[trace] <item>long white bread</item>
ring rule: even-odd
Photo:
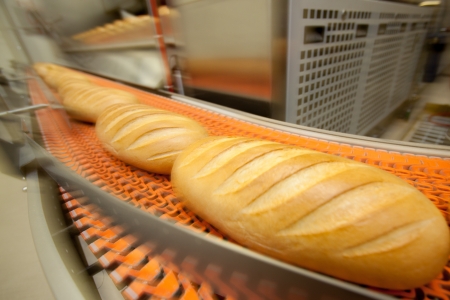
[[[62,84],[61,83],[57,90],[62,102],[67,95],[67,94],[71,93],[75,91],[82,91],[86,88],[95,87],[99,87],[95,85],[95,84],[81,80],[76,79],[65,80]]]
[[[81,74],[65,68],[59,67],[53,67],[55,68],[50,68],[48,72],[46,73],[44,77],[44,81],[51,87],[55,89],[57,89],[62,85],[63,85],[66,80],[73,80],[75,79],[79,81],[89,82],[89,79],[85,76]]]
[[[130,164],[155,173],[170,174],[174,162],[179,153],[191,144],[196,141],[206,137],[207,133],[206,129],[192,119],[178,114],[144,105],[115,105],[105,110],[100,116],[96,124],[96,133],[106,149],[120,159]]]
[[[54,65],[47,63],[40,62],[33,64],[33,67],[37,74],[42,77],[45,77],[46,75],[50,70],[50,69],[54,68]]]
[[[89,79],[84,75],[82,74],[64,67],[48,63],[36,63],[32,66],[38,74],[38,75],[42,77],[47,84],[51,87],[58,90],[58,94],[61,88],[66,85],[73,82],[89,84],[91,83]]]
[[[116,89],[113,89],[87,85],[88,86],[79,86],[64,93],[63,99],[62,99],[64,107],[70,116],[76,119],[83,121],[95,123],[100,114],[109,107],[118,104],[134,104],[139,103],[139,100],[133,95],[127,92]]]
[[[61,71],[54,77],[56,77],[55,84],[54,88],[59,89],[67,83],[71,81],[77,81],[79,82],[90,83],[90,80],[85,76],[79,73],[69,70],[64,70],[66,71]]]
[[[258,251],[297,265],[346,280],[362,284],[391,289],[408,289],[426,284],[441,272],[447,261],[449,253],[449,229],[441,213],[423,194],[396,176],[362,163],[310,150],[268,141],[233,137],[211,137],[196,142],[180,154],[173,167],[171,179],[174,191],[191,210],[240,243]]]

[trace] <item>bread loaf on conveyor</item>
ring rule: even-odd
[[[106,149],[114,155],[125,162],[138,167],[152,172],[164,174],[170,174],[174,162],[179,153],[192,143],[207,136],[207,130],[195,121],[189,118],[178,114],[144,105],[116,105],[107,109],[100,116],[96,124],[96,133]]]
[[[72,81],[76,81],[81,82],[90,83],[89,79],[85,76],[76,72],[71,71],[68,71],[64,72],[59,72],[59,74],[55,74],[54,84],[53,88],[58,89],[65,85],[67,83]]]
[[[67,68],[52,64],[46,63],[37,63],[32,66],[38,74],[38,75],[42,77],[47,84],[54,89],[58,89],[70,82],[79,82],[90,83],[89,79],[85,76],[77,72],[71,70]]]
[[[81,81],[77,79],[69,79],[71,80],[67,80],[62,84],[58,87],[58,94],[60,97],[62,101],[64,101],[63,100],[67,94],[73,91],[82,90],[86,88],[99,87],[89,82]]]
[[[59,93],[59,89],[70,83],[76,82],[80,83],[91,84],[90,80],[85,76],[81,74],[74,72],[64,72],[66,73],[62,73],[58,76],[57,77],[55,81],[55,87],[58,91]]]
[[[391,289],[405,289],[417,287],[427,283],[441,272],[447,261],[449,253],[449,229],[440,211],[420,192],[398,177],[371,166],[339,157],[301,148],[263,140],[235,137],[211,137],[194,143],[179,155],[172,170],[171,180],[175,192],[191,210],[240,243],[258,251],[300,266],[356,283]]]
[[[44,77],[49,71],[52,67],[53,66],[52,64],[44,63],[38,62],[40,63],[37,63],[33,64],[33,68],[39,76]]]
[[[102,112],[109,107],[116,104],[128,104],[139,103],[139,100],[135,96],[130,93],[116,89],[91,86],[80,87],[71,90],[64,94],[63,99],[63,106],[71,117],[83,121],[95,123]]]

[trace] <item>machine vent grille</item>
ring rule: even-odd
[[[401,103],[402,99],[407,98],[410,90],[413,77],[414,73],[414,66],[413,62],[416,56],[415,53],[415,45],[417,44],[418,36],[417,34],[411,34],[407,36],[406,35],[404,43],[402,47],[403,51],[399,61],[400,65],[396,77],[393,99],[392,97],[391,101],[391,105],[396,106]]]
[[[403,5],[394,5],[380,1],[357,1],[351,2],[319,0],[291,1],[288,38],[287,89],[285,113],[286,121],[306,126],[341,132],[364,135],[408,99],[414,79],[419,78],[416,69],[430,18],[429,10],[423,8]]]
[[[384,112],[391,100],[391,92],[393,79],[395,75],[396,68],[401,50],[402,38],[397,36],[393,37],[380,38],[376,39],[374,45],[363,97],[362,106],[358,123],[358,128],[363,129],[384,115]]]
[[[342,18],[342,14],[344,13],[345,14],[345,18],[352,19],[370,19],[372,15],[372,13],[367,11],[343,11],[339,12],[338,10],[314,9],[304,9],[303,12],[303,19],[335,19]]]
[[[300,73],[299,78],[297,117],[297,124],[344,132],[349,130],[351,122],[351,116],[356,97],[356,94],[362,61],[364,54],[365,42],[358,42],[318,48],[313,50],[301,51],[299,69]]]
[[[304,9],[303,12],[303,18],[306,19],[337,19],[338,17],[338,11],[336,10],[326,10],[316,9],[318,10],[312,9]]]
[[[386,24],[381,36],[375,39],[366,81],[363,96],[357,127],[359,133],[364,132],[372,127],[395,108],[399,106],[404,100],[408,98],[411,87],[417,61],[420,54],[421,37],[426,27],[426,23],[412,23],[392,22]],[[422,31],[420,34],[416,31]]]

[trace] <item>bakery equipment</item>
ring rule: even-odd
[[[97,256],[98,263],[90,266],[91,271],[101,266],[105,268],[124,296],[131,298],[156,296],[194,299],[218,294],[226,298],[312,298],[331,297],[335,299],[364,298],[390,299],[390,294],[412,299],[425,295],[444,299],[448,297],[446,272],[426,287],[408,291],[383,291],[383,293],[343,282],[282,263],[249,251],[223,239],[222,234],[184,208],[174,197],[167,177],[145,172],[117,160],[102,149],[91,125],[68,120],[62,110],[42,109],[36,112],[37,121],[34,140],[24,136],[23,152],[30,154],[22,156],[22,166],[30,170],[27,177],[36,179],[32,161],[36,161],[60,186],[60,198],[52,194],[55,202],[59,199],[73,222],[69,230],[61,225],[58,232],[45,232],[44,228],[36,229],[36,234],[45,235],[46,239],[38,240],[37,250],[47,254],[53,234],[61,234],[76,228],[80,231],[80,239],[87,242],[91,251]],[[206,126],[211,134],[226,134],[258,137],[303,146],[369,163],[399,176],[419,189],[446,215],[448,192],[449,153],[447,147],[421,145],[390,141],[384,141],[318,130],[258,117],[217,106],[187,97],[168,93],[162,96],[146,92],[94,76],[89,76],[95,83],[107,87],[119,88],[135,94],[142,102],[191,117]],[[82,295],[73,280],[70,269],[59,265],[59,277],[53,271],[61,254],[55,249],[53,258],[43,256],[42,264],[56,297],[68,300],[66,291],[57,286],[71,286],[72,296]],[[31,80],[29,86],[33,104],[47,103],[48,90],[39,82]],[[44,207],[40,217],[50,216],[46,209],[55,210],[45,197],[41,197]],[[45,189],[43,185],[30,184],[29,189]],[[41,146],[35,142],[41,140]]]
[[[199,1],[171,0],[172,7],[176,14],[181,47],[179,56],[185,60],[186,86],[191,88],[191,95],[206,100],[235,107],[291,123],[335,131],[363,135],[400,106],[410,95],[413,85],[418,82],[417,69],[425,37],[432,18],[433,9],[417,6],[419,1],[372,1],[356,0],[248,1],[231,0],[223,1]]]

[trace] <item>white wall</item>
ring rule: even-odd
[[[0,42],[1,64],[4,65],[4,60],[8,61],[15,51],[22,51],[27,59],[30,63],[43,61],[70,65],[70,60],[66,54],[60,50],[60,46],[61,42],[71,35],[85,30],[112,21],[114,16],[107,11],[101,0],[23,0],[19,1],[13,0],[0,0],[0,23],[2,28],[5,27],[16,28],[11,32],[23,49],[20,49],[15,45],[8,48],[14,47],[13,52],[5,50],[4,42]],[[42,31],[42,24],[44,23],[49,32]],[[1,24],[6,22],[10,24]],[[4,36],[4,30],[2,32]]]
[[[20,58],[20,61],[31,64],[35,62],[44,61],[58,63],[67,63],[66,56],[60,51],[58,46],[53,39],[44,33],[28,14],[24,8],[20,6],[18,1],[12,0],[2,0],[0,3],[0,10],[2,23],[8,23],[8,30],[2,30],[5,37],[7,32],[10,34],[8,43],[10,50],[15,57]]]
[[[0,67],[10,74],[13,70],[11,67],[11,61],[16,61],[20,63],[29,63],[28,59],[16,35],[14,26],[10,24],[8,16],[5,12],[4,7],[0,0]]]

